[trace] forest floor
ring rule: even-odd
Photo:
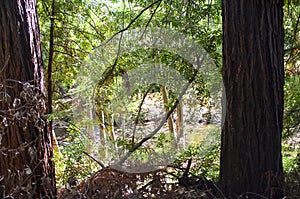
[[[147,199],[151,198],[156,199],[197,199],[201,198],[206,199],[226,198],[222,193],[216,182],[206,179],[202,176],[195,176],[189,175],[178,178],[174,177],[171,172],[167,169],[141,174],[132,174],[115,170],[110,168],[106,168],[97,172],[90,178],[76,186],[71,186],[59,190],[59,199],[78,199],[87,198],[100,199],[104,198],[115,199],[143,199],[143,198]],[[300,177],[299,171],[285,177],[284,192],[286,199],[295,199],[300,198],[300,191],[299,189]],[[264,199],[267,197],[256,195],[256,198]]]

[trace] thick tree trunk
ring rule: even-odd
[[[10,195],[14,198],[54,198],[56,194],[54,172],[54,166],[51,159],[53,155],[52,150],[50,133],[42,116],[45,111],[43,76],[41,53],[40,44],[38,23],[35,0],[29,0],[11,1],[8,0],[4,1],[0,1],[0,105],[0,191],[0,198]]]
[[[282,192],[281,188],[282,176],[281,140],[283,107],[283,86],[284,82],[283,59],[283,2],[270,0],[223,0],[222,4],[223,14],[223,78],[226,95],[226,114],[224,126],[222,132],[221,161],[220,180],[226,194],[234,197],[238,194],[249,192],[263,194],[270,198],[280,198]],[[250,197],[254,195],[249,194]]]

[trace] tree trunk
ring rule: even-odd
[[[43,113],[45,113],[45,90],[43,82],[43,73],[38,22],[36,10],[36,2],[33,0],[22,0],[18,1],[0,1],[0,96],[0,151],[0,198],[10,195],[14,198],[55,198],[56,193],[54,171],[54,165],[51,159],[53,155],[52,150],[50,133],[45,122],[42,118]]]
[[[283,86],[284,82],[283,47],[283,1],[259,0],[248,1],[244,0],[235,1],[233,0],[222,0],[223,20],[223,78],[226,95],[226,111],[225,122],[222,131],[221,160],[220,180],[225,194],[235,197],[239,194],[246,193],[252,198],[253,196],[249,192],[263,194],[269,198],[281,198],[282,190],[282,168],[281,145],[282,122],[283,112]]]
[[[179,148],[183,148],[185,145],[185,141],[183,127],[184,123],[183,125],[183,106],[182,102],[179,102],[176,111],[177,109],[177,116],[176,125],[177,141],[176,141]]]
[[[168,98],[165,86],[161,86],[161,89],[164,106],[165,111],[166,115],[169,111],[168,102]],[[170,132],[174,140],[174,142],[176,141],[176,137],[173,125],[172,117],[169,117],[167,120],[169,130],[169,134]]]
[[[100,129],[99,136],[99,157],[97,157],[101,160],[102,160],[106,159],[108,155],[107,152],[107,128],[105,124],[105,112],[103,110],[99,110],[97,116],[99,119],[99,125]]]

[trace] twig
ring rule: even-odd
[[[87,152],[83,151],[83,153],[93,160],[103,168],[105,168],[105,165],[101,162],[97,160],[89,154]]]
[[[154,179],[152,180],[146,184],[142,186],[139,190],[140,192],[144,191],[147,187],[147,186],[151,185],[156,181],[158,180],[156,179]]]
[[[107,40],[101,44],[97,47],[96,48],[103,46],[110,42],[115,36],[121,33],[121,36],[119,42],[118,48],[118,52],[115,60],[111,68],[112,69],[109,69],[103,80],[99,82],[98,90],[99,89],[102,87],[102,86],[112,74],[114,70],[116,67],[120,52],[121,41],[123,36],[123,34],[122,33],[130,28],[133,23],[147,10],[154,5],[158,3],[159,3],[155,10],[155,11],[151,16],[148,22],[147,23],[146,27],[147,27],[154,15],[159,6],[162,1],[163,0],[158,0],[152,3],[141,11],[126,27],[116,33]]]
[[[106,45],[107,43],[111,41],[114,37],[120,33],[121,33],[129,29],[134,22],[147,10],[154,5],[158,3],[162,2],[162,0],[158,0],[154,2],[149,5],[140,12],[127,26],[123,29],[119,31],[112,36],[105,42],[101,44],[98,47]]]
[[[156,83],[154,83],[150,85],[148,89],[144,95],[142,100],[139,106],[138,112],[137,116],[135,120],[133,132],[132,139],[132,145],[134,145],[134,141],[135,137],[136,127],[138,123],[139,118],[142,106],[143,105],[146,98],[148,94],[151,90],[152,88],[155,84]]]
[[[221,194],[222,198],[226,198],[221,189],[214,183],[213,184],[214,186],[217,191]]]
[[[100,80],[98,88],[98,91],[107,80],[108,78],[112,76],[112,74],[115,69],[119,58],[120,52],[120,48],[123,35],[123,34],[122,32],[119,40],[118,49],[117,55],[113,64],[111,67],[111,69],[109,69],[107,73],[102,81]],[[93,96],[95,95],[93,92]]]
[[[298,49],[300,49],[300,46],[295,46],[290,48],[284,49],[284,53],[285,53]]]
[[[145,32],[146,32],[147,28],[151,21],[158,9],[162,1],[163,0],[159,1],[159,2],[153,13],[152,13],[150,18],[147,23],[143,32],[141,36],[141,39],[143,37]]]
[[[188,175],[189,171],[190,171],[192,160],[192,158],[190,158],[189,160],[188,158],[188,163],[186,168],[182,176],[183,177],[189,176]]]

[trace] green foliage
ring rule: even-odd
[[[56,171],[56,178],[58,186],[68,185],[66,184],[70,178],[74,178],[79,182],[91,176],[95,172],[100,169],[100,165],[99,165],[84,153],[86,150],[86,145],[88,140],[85,136],[81,134],[75,129],[70,128],[68,129],[70,136],[66,141],[65,139],[64,145],[60,146],[61,153],[55,153]]]
[[[287,174],[288,173],[294,172],[299,170],[299,165],[297,163],[297,156],[291,155],[292,156],[287,156],[283,158],[283,164],[284,170]]]
[[[299,88],[300,82],[300,76],[298,76],[286,75],[285,80],[285,99],[284,130],[284,138],[287,138],[295,135],[296,133],[300,132],[300,86]]]
[[[300,196],[299,183],[300,185],[300,151],[296,149],[296,150],[291,148],[285,144],[283,146],[283,166],[285,178],[285,191],[287,196],[291,198],[299,198]]]
[[[283,136],[285,139],[294,135],[300,132],[300,76],[300,22],[299,24],[300,16],[299,17],[300,9],[300,2],[293,0],[285,1],[284,11],[285,13],[284,17],[285,37],[285,84],[284,91],[285,89],[284,125],[284,129]]]
[[[74,87],[78,84],[75,80],[84,61],[89,62],[87,56],[102,42],[129,25],[132,21],[143,9],[154,1],[142,0],[136,0],[120,1],[116,0],[106,1],[78,0],[74,1],[56,0],[54,21],[55,25],[54,38],[53,83],[54,113],[48,117],[56,121],[65,119],[69,120],[72,114],[70,93],[74,92]],[[207,51],[214,62],[221,69],[222,64],[221,51],[222,40],[221,19],[221,0],[211,1],[202,0],[196,1],[189,1],[175,0],[162,2],[156,11],[157,4],[147,10],[137,19],[132,24],[129,29],[144,27],[162,27],[175,29],[186,34],[195,40]],[[109,106],[115,99],[118,85],[123,81],[122,77],[123,71],[128,71],[143,64],[155,59],[164,65],[169,66],[179,72],[188,80],[193,74],[193,69],[186,60],[171,52],[155,49],[141,49],[125,54],[119,57],[117,64],[112,72],[112,65],[105,66],[104,73],[99,75],[102,79],[97,92],[97,112],[98,116],[104,113],[104,120],[100,119],[96,121],[99,126],[108,125],[111,131],[114,121],[111,121],[112,111]],[[286,0],[284,9],[285,15],[284,21],[285,31],[285,69],[286,73],[285,86],[284,138],[288,138],[300,130],[300,75],[299,62],[300,58],[299,17],[300,2],[295,0]],[[66,184],[69,177],[73,176],[79,179],[85,178],[99,166],[83,153],[89,144],[89,140],[83,133],[70,129],[71,137],[66,141],[66,145],[62,147],[62,154],[56,154],[57,178],[60,185]],[[216,130],[208,133],[204,142],[197,145],[192,145],[179,155],[178,165],[191,157],[196,162],[191,172],[195,174],[202,174],[213,179],[217,178],[220,148],[220,137]],[[51,0],[38,0],[38,6],[42,37],[42,48],[45,67],[48,63],[51,10]],[[198,104],[210,106],[210,94],[200,73],[190,87],[196,92]],[[128,101],[128,114],[135,119],[140,100],[133,100],[148,89],[147,85],[139,85]],[[170,144],[171,139],[168,134],[162,133],[154,138],[157,146],[162,151],[166,144]],[[120,148],[129,149],[132,143],[130,137],[113,140]],[[283,157],[285,171],[293,170],[296,166],[292,157]],[[135,155],[143,154],[143,159],[150,152],[146,147],[140,149]],[[176,97],[169,93],[173,101]],[[158,92],[158,87],[152,92]],[[210,78],[215,78],[213,73]],[[107,77],[106,81],[102,81]]]
[[[209,179],[211,179],[215,180],[218,178],[219,166],[220,144],[221,142],[219,129],[217,128],[214,129],[209,129],[207,133],[206,131],[206,136],[200,144],[192,145],[188,146],[188,148],[179,154],[178,158],[175,162],[175,164],[181,165],[183,161],[184,162],[189,159],[193,160],[194,164],[190,172],[195,175],[200,176],[202,175]]]
[[[90,0],[78,1],[73,1],[55,0],[55,15],[51,17],[51,7],[52,1],[48,0],[46,1],[37,1],[37,4],[39,16],[42,45],[42,51],[46,70],[48,65],[48,61],[50,34],[50,19],[54,17],[54,46],[53,69],[52,73],[53,77],[53,104],[54,114],[56,119],[69,118],[70,112],[70,97],[67,92],[74,86],[77,73],[83,61],[87,56],[90,51],[102,42],[105,38],[104,31],[108,34],[107,30],[102,21],[107,17],[100,13],[106,13],[106,8],[102,3],[96,4],[92,4]]]

